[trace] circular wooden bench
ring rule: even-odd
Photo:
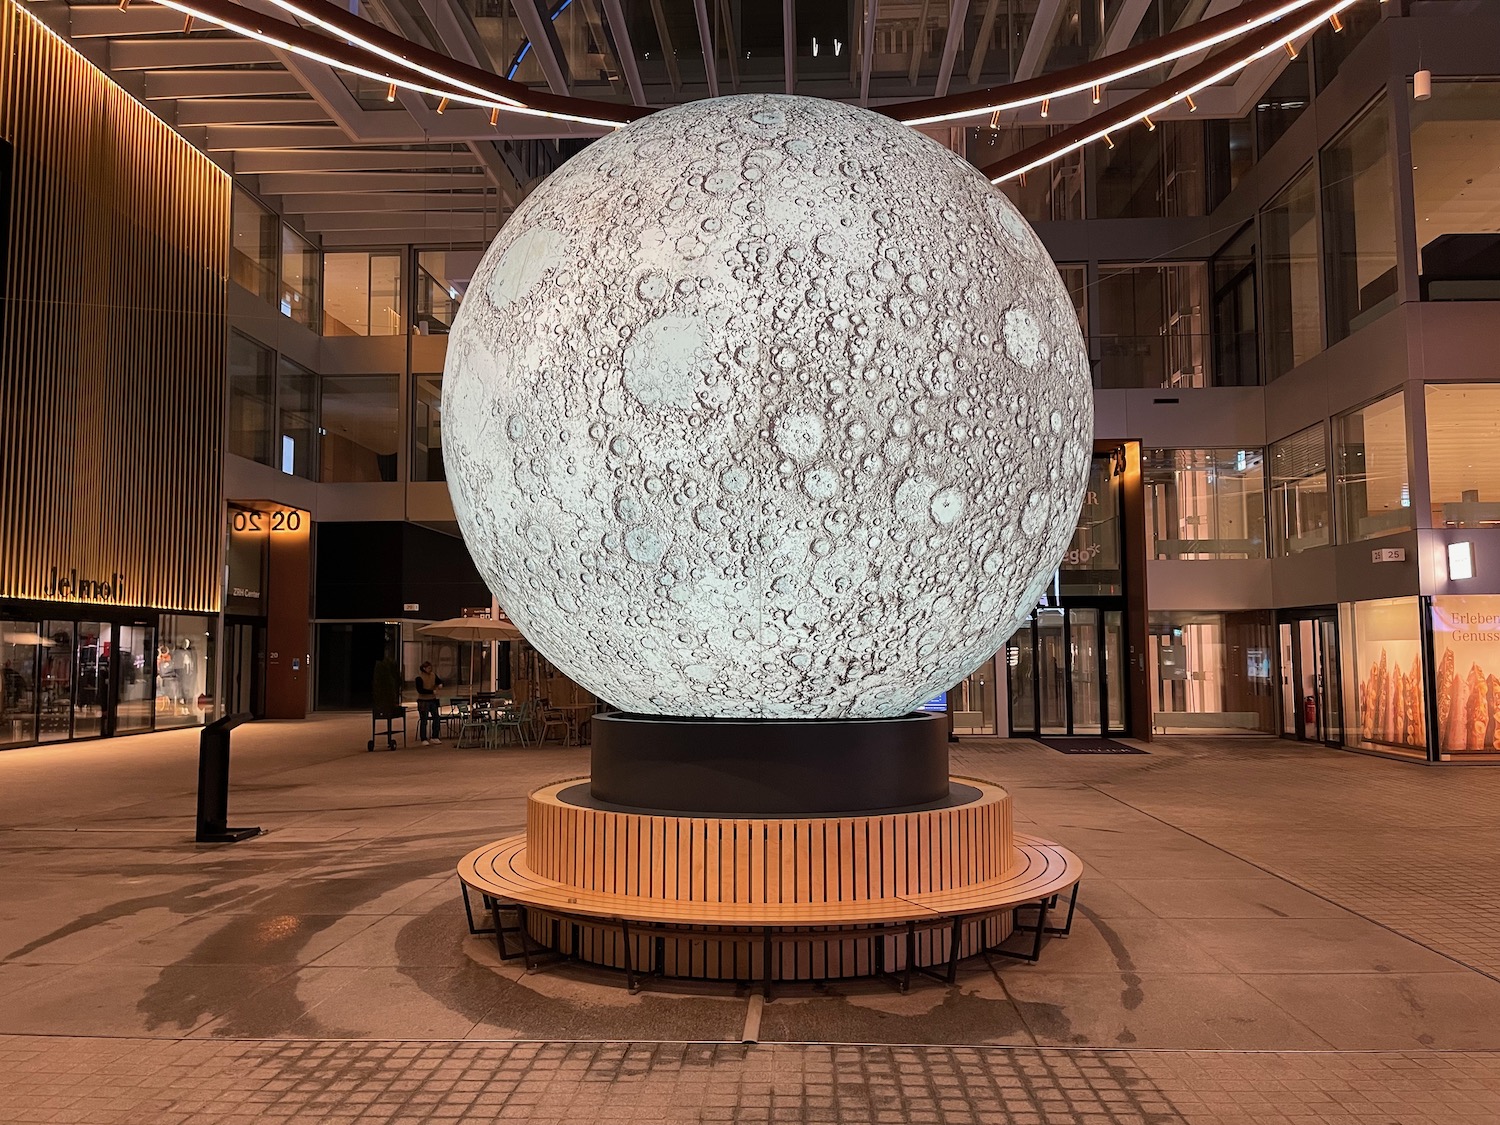
[[[948,927],[946,971],[938,975],[919,965],[916,970],[950,981],[956,976],[962,926],[980,925],[979,950],[1036,961],[1046,935],[1065,935],[1070,930],[1083,868],[1075,854],[1054,843],[1014,833],[1014,860],[1000,876],[956,887],[857,901],[797,902],[731,902],[671,901],[656,897],[593,891],[538,875],[526,862],[527,834],[505,838],[471,852],[458,865],[470,933],[494,933],[502,957],[511,956],[503,946],[506,933],[517,933],[529,968],[534,930],[547,924],[610,930],[619,933],[627,986],[635,989],[639,974],[631,950],[640,938],[683,938],[759,944],[762,986],[770,994],[772,950],[777,943],[805,940],[870,942],[875,973],[885,975],[883,952],[889,939],[906,940],[902,987],[909,985],[918,934]],[[1008,912],[1013,924],[1007,930],[1032,936],[1030,950],[1009,951],[990,941],[987,921]],[[468,890],[478,892],[493,926],[476,928]],[[1064,924],[1048,927],[1047,917],[1063,892],[1071,891]],[[502,927],[501,910],[515,910],[519,918],[515,926]],[[1038,912],[1034,923],[1022,923],[1018,911],[1031,906]]]

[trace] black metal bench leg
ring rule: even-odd
[[[1052,935],[1067,937],[1070,933],[1074,918],[1081,883],[1081,879],[1073,885],[1064,924],[1060,927],[1049,928],[1047,932]],[[1054,895],[1054,907],[1057,899]]]
[[[1039,961],[1041,948],[1047,932],[1046,921],[1048,908],[1047,900],[1043,899],[1037,904],[1039,910],[1032,953],[1029,960],[1034,963]]]
[[[471,935],[477,935],[486,932],[476,928],[470,899],[468,885],[461,880],[460,883],[468,930]]]
[[[962,918],[954,917],[950,941],[950,949],[945,983],[952,984],[956,981],[956,975],[961,939]]]
[[[772,931],[770,927],[764,927],[762,937],[762,978],[763,998],[768,1001],[772,998]]]
[[[916,946],[915,923],[910,921],[907,925],[906,940],[906,960],[901,988],[903,992],[909,991],[913,968],[916,957]]]
[[[621,924],[622,936],[624,965],[628,990],[633,993],[637,990],[633,962],[631,936],[628,922],[622,920]]]

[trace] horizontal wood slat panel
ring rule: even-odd
[[[0,361],[0,598],[80,601],[212,613],[219,608],[230,181],[226,174],[11,0],[0,0],[0,136],[14,148]],[[88,590],[54,588],[53,567],[61,578],[91,583]]]
[[[572,779],[538,789],[528,799],[527,865],[539,876],[589,892],[677,902],[720,903],[801,903],[858,902],[953,890],[1003,877],[1013,864],[1013,830],[1008,793],[991,783],[957,779],[979,790],[978,800],[950,808],[841,818],[724,818],[674,817],[586,808],[562,800],[558,794],[578,783]],[[660,846],[653,839],[664,828],[668,839]],[[588,841],[602,839],[603,846],[587,847]]]

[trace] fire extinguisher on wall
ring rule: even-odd
[[[1311,725],[1316,724],[1316,705],[1314,696],[1308,694],[1304,701],[1304,720],[1306,724]]]

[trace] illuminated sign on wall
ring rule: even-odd
[[[108,602],[119,601],[123,593],[124,576],[114,571],[106,578],[80,578],[76,567],[60,574],[58,566],[50,568],[50,574],[44,590],[47,596],[61,600],[75,600]]]

